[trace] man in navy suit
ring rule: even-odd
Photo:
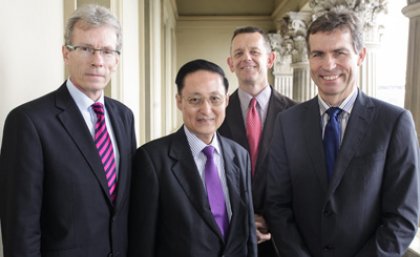
[[[215,64],[204,60],[195,60],[182,65],[176,77],[177,91],[176,100],[178,109],[182,112],[184,124],[177,132],[145,144],[137,150],[134,161],[129,222],[129,257],[212,257],[216,256],[249,257],[256,257],[256,241],[250,182],[250,161],[246,150],[232,141],[219,135],[216,131],[224,119],[226,106],[228,102],[228,82],[222,69]],[[220,188],[216,191],[209,184],[207,165],[210,159],[204,152],[209,147],[214,149],[214,163],[217,167],[216,176]],[[217,193],[220,197],[218,204],[214,205],[214,199]],[[217,211],[220,207],[225,215],[219,215]],[[225,226],[220,226],[218,221],[222,218]]]
[[[409,111],[367,96],[358,89],[358,71],[366,55],[362,35],[363,28],[356,15],[349,11],[332,10],[317,18],[308,29],[307,39],[311,77],[318,88],[318,97],[291,108],[278,116],[271,150],[267,190],[266,215],[273,237],[282,257],[317,257],[326,256],[349,257],[402,256],[415,236],[419,220],[419,148],[413,120]],[[331,141],[331,128],[336,128],[338,152],[325,143]]]
[[[94,5],[82,6],[75,11],[68,21],[65,33],[65,44],[62,48],[62,53],[69,72],[69,79],[57,90],[37,99],[22,105],[11,111],[5,122],[0,158],[0,213],[4,252],[4,257],[25,257],[29,256],[46,257],[60,256],[65,257],[84,257],[127,256],[127,226],[129,182],[131,174],[131,157],[136,149],[133,114],[127,107],[116,101],[104,96],[104,90],[118,64],[121,47],[121,30],[119,22],[106,8]],[[102,106],[100,114],[96,114],[93,105]],[[105,154],[99,155],[99,149],[103,149]],[[95,131],[95,127],[103,129]],[[99,142],[106,142],[102,146]]]
[[[277,92],[268,82],[268,72],[272,67],[276,58],[275,52],[273,52],[266,34],[260,28],[250,26],[248,27],[241,27],[235,30],[232,37],[230,55],[227,60],[231,71],[235,73],[238,81],[239,87],[230,97],[229,105],[226,110],[226,116],[225,120],[218,131],[222,135],[231,139],[240,144],[252,154],[250,144],[247,135],[250,129],[246,125],[247,113],[250,105],[251,99],[255,99],[257,103],[256,107],[262,126],[260,133],[260,137],[257,147],[257,152],[255,160],[251,159],[254,167],[253,172],[252,181],[253,203],[257,230],[258,248],[258,253],[260,257],[276,257],[277,255],[272,242],[270,233],[263,216],[266,185],[267,165],[269,147],[274,131],[274,125],[275,119],[278,113],[296,104],[289,98]]]

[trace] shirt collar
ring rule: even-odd
[[[193,133],[184,125],[184,130],[187,137],[188,142],[194,158],[196,158],[202,151],[208,145],[206,144]],[[215,148],[215,152],[219,154],[220,156],[220,145],[217,136],[216,132],[213,137],[212,141],[209,145],[213,146]]]
[[[350,114],[355,102],[358,95],[358,89],[356,86],[353,90],[353,91],[338,107],[348,114]],[[330,106],[318,95],[318,100],[320,108],[321,115],[323,115],[326,111],[326,110],[330,108],[332,106]]]
[[[76,103],[79,109],[84,110],[86,110],[90,108],[92,104],[96,103],[95,102],[87,96],[74,85],[70,79],[67,79],[66,83],[67,89],[68,89],[70,94]],[[104,100],[104,95],[102,91],[101,96],[97,102],[98,102],[102,103],[105,107]]]
[[[255,97],[257,102],[261,109],[262,108],[268,105],[271,94],[271,90],[272,90],[270,86],[267,86]],[[249,106],[249,104],[253,96],[242,89],[238,87],[238,95],[240,100],[241,106],[241,108],[247,110]]]

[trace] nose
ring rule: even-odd
[[[212,106],[209,100],[210,99],[204,99],[204,100],[200,107],[200,111],[204,113],[210,113],[212,109]]]
[[[326,70],[333,70],[336,66],[336,61],[334,57],[335,56],[329,55],[325,55],[324,60],[323,58],[322,68]]]
[[[99,49],[95,49],[93,53],[92,52],[91,61],[91,65],[95,67],[102,67],[104,64],[104,56],[103,58],[102,53]]]

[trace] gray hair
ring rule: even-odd
[[[65,43],[71,45],[72,43],[71,41],[73,32],[76,24],[80,22],[83,27],[87,29],[100,27],[103,26],[109,26],[115,29],[117,40],[116,50],[120,51],[122,47],[122,33],[121,26],[118,20],[110,11],[110,10],[102,6],[98,5],[88,4],[90,5],[84,5],[74,11],[72,15],[68,20],[65,29],[65,33],[64,37]]]

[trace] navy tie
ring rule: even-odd
[[[332,175],[337,154],[339,149],[340,143],[340,135],[341,133],[340,124],[338,120],[338,117],[342,111],[342,109],[335,107],[331,107],[326,111],[329,116],[329,120],[325,128],[324,134],[324,138],[323,142],[324,144],[324,149],[326,160],[327,176],[329,180]]]

